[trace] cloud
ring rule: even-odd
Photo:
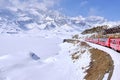
[[[51,8],[55,6],[57,3],[58,5],[59,0],[0,0],[0,8],[13,7],[15,7],[20,9],[24,9],[30,7],[34,7],[39,8],[45,10],[49,8]]]
[[[88,1],[87,0],[83,0],[82,2],[81,0],[80,6],[83,7],[87,5],[88,3]]]
[[[5,8],[6,6],[10,6],[11,5],[9,1],[10,0],[0,0],[0,8]]]
[[[54,6],[56,2],[54,2],[58,0],[43,0],[43,4],[44,4],[48,7],[53,7]]]

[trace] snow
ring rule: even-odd
[[[119,77],[120,71],[120,66],[119,68],[120,64],[120,53],[117,52],[111,49],[95,44],[89,43],[87,43],[91,46],[97,48],[106,52],[111,55],[112,58],[114,63],[114,67],[113,74],[111,78],[111,80],[120,80],[120,75]]]
[[[47,39],[49,38],[37,37],[35,37],[31,36],[33,37],[25,36],[0,36],[0,43],[1,41],[0,46],[0,55],[19,53],[25,52],[30,53],[28,52],[33,52],[37,54],[39,54],[40,57],[45,58],[51,55],[57,54],[60,49],[61,48],[57,45],[62,42],[62,40],[58,38],[51,38]]]
[[[26,21],[31,20],[31,18],[26,16],[22,16],[17,20],[20,21]],[[23,13],[23,15],[24,15],[24,14]]]
[[[40,15],[38,11],[35,9],[30,9],[31,13],[31,14],[36,15],[43,16],[41,15]]]
[[[36,24],[37,23],[31,23],[29,24],[24,25],[29,29],[32,29],[40,25]]]
[[[12,35],[2,34],[0,37],[0,61],[0,80],[27,80],[25,79],[34,80],[40,80],[38,79],[45,80],[84,80],[84,78],[87,73],[85,71],[90,67],[88,67],[91,60],[89,51],[85,48],[80,47],[79,44],[74,45],[76,44],[66,43],[62,43],[64,38],[70,37],[72,33],[57,33],[57,29],[56,31],[52,30],[52,31],[43,31],[42,33],[42,31],[35,34],[31,33],[27,34],[20,34]],[[114,62],[115,67],[114,68],[113,76],[112,76],[111,80],[118,80],[120,79],[119,74],[120,73],[119,69],[120,63],[119,64],[120,55],[117,51],[116,53],[115,51],[105,47],[98,45],[90,43],[88,43],[89,45],[104,51],[110,54]],[[87,51],[83,54],[80,54],[80,58],[74,62],[72,61],[75,61],[71,59],[71,54],[75,53],[77,51],[82,51],[80,50],[84,50]],[[32,57],[30,54],[31,52],[35,54],[37,57],[37,59],[32,58]],[[106,74],[103,80],[107,80],[108,74]]]
[[[49,17],[45,17],[47,18],[44,20],[52,21],[53,19]]]
[[[82,54],[80,58],[74,64],[73,61],[71,58],[71,54],[77,50],[80,50],[80,48],[76,45],[69,43],[62,43],[62,39],[57,37],[47,38],[39,36],[34,36],[12,35],[8,35],[4,36],[0,36],[0,58],[0,80],[83,80],[84,76],[86,75],[85,71],[86,70],[81,68],[89,65],[90,61],[90,56],[89,52],[86,51],[86,53]],[[40,57],[40,59],[35,60],[31,58],[30,53],[31,52],[32,52],[37,55],[36,56]]]

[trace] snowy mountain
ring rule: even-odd
[[[64,31],[70,32],[75,30],[76,31],[81,31],[85,29],[95,25],[97,24],[101,24],[107,22],[107,20],[102,17],[96,16],[92,16],[85,18],[81,16],[77,17],[69,17],[64,15],[57,11],[49,10],[45,11],[41,9],[32,7],[29,7],[25,9],[14,8],[10,8],[0,9],[0,33],[5,33],[14,34],[23,32],[28,31],[35,30],[39,31],[44,30],[58,30],[58,28],[60,33],[61,29],[63,32],[63,28],[64,26]],[[68,26],[67,27],[67,31],[65,25],[69,25],[69,29]]]

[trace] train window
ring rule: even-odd
[[[114,44],[114,40],[113,39],[112,44]]]
[[[116,44],[116,41],[114,39],[114,44]]]
[[[111,42],[114,44],[114,41]]]
[[[113,40],[112,44],[116,44],[116,42],[117,41]]]
[[[115,44],[115,40],[111,40],[111,43],[114,44]]]

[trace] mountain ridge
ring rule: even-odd
[[[42,30],[53,30],[59,28],[59,29],[63,29],[64,26],[65,30],[65,31],[70,32],[71,30],[82,31],[88,28],[98,25],[103,25],[112,23],[117,24],[114,22],[110,22],[106,19],[102,17],[98,16],[82,17],[83,16],[73,17],[69,17],[64,15],[57,11],[53,10],[51,10],[45,11],[38,8],[30,7],[27,8],[23,10],[21,9],[16,9],[10,8],[0,9],[0,33],[8,33],[15,34],[13,33],[17,34],[21,32],[28,31],[35,29],[37,29],[41,31]],[[65,26],[68,25],[69,25],[69,29],[66,30]]]

